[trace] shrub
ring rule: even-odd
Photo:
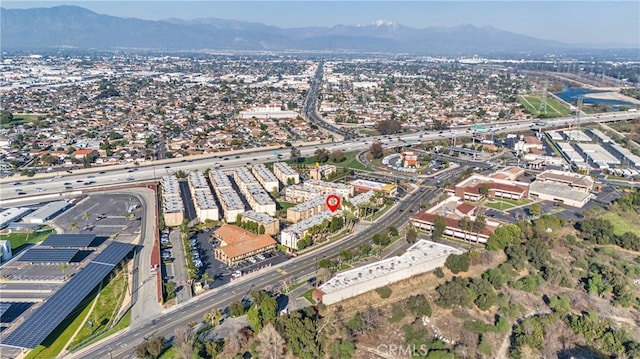
[[[375,290],[382,299],[385,299],[390,297],[392,293],[392,291],[388,286],[384,286],[379,288],[378,288]]]
[[[452,273],[456,274],[460,272],[466,272],[469,268],[469,253],[464,253],[459,255],[453,254],[449,255],[445,261],[445,265]]]

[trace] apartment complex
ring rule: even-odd
[[[304,238],[310,228],[321,223],[326,220],[331,220],[331,218],[342,214],[342,211],[338,210],[332,212],[326,210],[295,224],[290,226],[281,232],[281,244],[292,249],[298,249],[297,245],[299,240]]]
[[[264,226],[265,231],[264,234],[271,235],[275,235],[279,233],[279,221],[276,219],[266,214],[253,211],[245,211],[242,216],[242,222],[254,222],[258,224],[258,226]]]
[[[162,194],[162,201],[164,221],[167,226],[179,226],[184,221],[184,209],[178,179],[174,176],[163,176],[161,180]]]
[[[214,199],[213,195],[204,175],[200,172],[193,171],[188,175],[188,182],[193,203],[195,208],[196,214],[200,222],[208,220],[218,221],[220,217],[219,214],[219,210]]]
[[[290,185],[285,190],[285,199],[290,202],[300,203],[301,202],[305,202],[317,197],[324,195],[321,190],[314,187],[302,185]]]
[[[308,201],[287,209],[287,221],[291,223],[297,223],[307,219],[322,212],[327,210],[326,201],[324,197],[316,197]]]
[[[260,184],[269,192],[277,192],[279,189],[279,184],[278,180],[274,174],[263,164],[259,164],[252,167],[252,172]]]
[[[246,199],[252,209],[257,212],[266,213],[272,216],[275,216],[276,210],[276,203],[264,189],[253,174],[245,167],[239,167],[234,172],[234,179],[239,188],[241,193]]]
[[[284,162],[275,162],[273,168],[273,173],[284,186],[288,185],[291,181],[293,185],[300,183],[300,178],[299,174],[286,163]]]
[[[309,180],[305,182],[305,185],[316,188],[320,190],[326,194],[333,193],[346,198],[352,197],[355,193],[353,186],[345,184],[339,183],[322,181],[318,180]]]
[[[329,176],[337,171],[337,167],[334,165],[324,165],[320,166],[317,166],[310,169],[310,178],[316,180],[328,179],[328,175]]]
[[[236,221],[238,214],[244,213],[245,207],[237,192],[234,190],[228,177],[223,171],[217,170],[211,170],[209,173],[209,178],[218,198],[223,211],[224,219],[227,223],[234,222]]]

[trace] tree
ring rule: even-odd
[[[323,148],[318,148],[314,153],[315,158],[317,162],[323,163],[327,161],[329,158],[329,152],[328,150]]]
[[[334,266],[334,264],[330,259],[326,258],[322,258],[318,263],[318,266],[321,268],[330,268]]]
[[[538,203],[534,203],[530,205],[528,211],[531,216],[537,216],[541,214],[541,207]]]
[[[88,221],[90,217],[91,214],[87,211],[83,212],[83,213],[81,217],[85,220],[85,226],[88,226]]]
[[[153,358],[157,358],[163,353],[166,342],[166,338],[163,336],[156,335],[151,338],[147,341],[147,351],[151,356]]]
[[[409,224],[406,228],[405,235],[407,242],[411,244],[415,243],[417,240],[417,231],[414,226],[410,225]]]
[[[384,155],[384,151],[381,143],[377,141],[374,141],[370,147],[370,151],[373,158],[376,159],[382,158]]]
[[[267,359],[279,359],[284,357],[285,351],[285,341],[275,328],[271,323],[267,323],[263,329],[258,335],[257,337],[260,343],[257,348],[258,353],[260,358]]]
[[[440,215],[437,215],[434,220],[433,228],[432,233],[432,239],[437,240],[441,239],[444,234],[446,230],[446,226],[447,226],[445,218]]]
[[[481,233],[484,229],[486,225],[486,219],[485,217],[481,215],[477,215],[472,225],[472,231],[475,233]]]
[[[506,248],[508,246],[517,244],[519,241],[521,230],[519,226],[514,224],[510,224],[508,225],[503,225],[497,228],[490,236],[487,242],[487,249],[492,250],[497,250]]]
[[[469,268],[469,256],[468,252],[459,255],[457,254],[452,254],[448,256],[445,262],[445,267],[451,270],[452,273],[456,274],[460,272],[466,272]]]
[[[406,302],[408,308],[416,317],[431,316],[432,312],[431,307],[427,299],[421,294],[415,295],[409,297]]]
[[[78,230],[79,230],[79,227],[76,221],[73,221],[69,224],[68,229],[69,231]]]
[[[345,340],[339,340],[341,339],[333,341],[329,346],[328,349],[331,358],[350,359],[355,352],[355,348],[353,344],[349,341]]]
[[[389,235],[393,237],[398,235],[399,233],[397,227],[393,226],[389,226],[387,229]]]
[[[255,333],[259,333],[262,329],[262,320],[260,314],[260,312],[258,306],[254,304],[251,307],[247,312],[247,320],[251,328]]]
[[[378,130],[382,135],[386,135],[398,133],[401,131],[401,125],[399,121],[395,120],[384,120],[376,122],[376,127]]]
[[[207,322],[211,322],[210,323],[213,327],[217,327],[220,323],[222,319],[222,313],[219,309],[215,308],[205,314],[203,319]]]
[[[481,184],[478,189],[479,193],[485,197],[487,197],[489,193],[489,186],[486,184]]]
[[[235,300],[230,303],[229,308],[229,312],[231,317],[237,317],[242,316],[245,312],[245,305],[242,301]]]
[[[178,358],[183,359],[191,359],[193,356],[195,337],[190,327],[178,327],[174,332],[173,348],[176,348]]]
[[[301,156],[300,150],[292,146],[290,152],[290,160],[296,163],[300,162]]]
[[[11,112],[2,110],[0,113],[0,124],[5,125],[3,124],[8,124],[12,122],[14,118],[13,114]]]
[[[341,162],[345,160],[345,157],[343,151],[339,149],[337,149],[330,152],[329,158],[331,161],[332,162],[337,163]]]

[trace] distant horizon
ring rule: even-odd
[[[285,28],[314,27],[329,27],[339,25],[370,25],[379,19],[414,28],[451,27],[470,25],[481,27],[489,26],[497,29],[547,40],[552,40],[573,44],[613,44],[640,49],[640,1],[418,1],[233,1],[55,1],[3,1],[1,7],[8,9],[23,9],[49,7],[64,5],[79,6],[100,14],[149,20],[214,18],[258,23]]]

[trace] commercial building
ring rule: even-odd
[[[397,186],[392,184],[388,184],[367,180],[357,179],[350,182],[353,187],[355,192],[362,193],[370,191],[379,192],[383,193],[386,197],[395,197],[397,194]]]
[[[318,180],[309,180],[305,182],[305,185],[316,188],[327,194],[331,193],[339,195],[339,196],[348,198],[353,196],[355,193],[353,186],[340,183],[322,181]]]
[[[329,211],[324,211],[302,221],[288,227],[281,232],[281,244],[292,249],[298,249],[297,245],[298,241],[304,238],[310,228],[321,223],[326,220],[330,220],[335,216],[341,215],[343,211],[337,210],[333,212]]]
[[[285,188],[285,199],[290,202],[300,203],[301,202],[305,202],[317,197],[323,196],[323,191],[314,187],[303,185],[292,185]]]
[[[418,163],[418,157],[416,153],[412,151],[406,151],[401,153],[402,168],[403,167],[416,167]]]
[[[9,226],[11,223],[21,219],[31,212],[32,210],[31,208],[23,207],[15,207],[11,208],[8,208],[0,212],[0,229],[3,229]]]
[[[354,269],[338,273],[314,291],[313,295],[316,300],[328,305],[362,294],[383,286],[409,278],[435,269],[444,265],[447,257],[452,254],[459,254],[463,252],[452,247],[430,241],[420,240],[406,250],[404,254],[368,264]]]
[[[606,151],[603,147],[598,144],[584,143],[579,143],[575,146],[579,152],[587,159],[587,161],[591,166],[603,169],[608,169],[608,168],[617,166],[621,164],[620,160],[615,157]]]
[[[527,198],[529,193],[529,184],[524,182],[514,181],[506,179],[501,179],[500,176],[496,177],[489,177],[476,174],[458,183],[453,188],[447,188],[446,191],[453,194],[460,199],[478,202],[485,196],[481,193],[483,187],[487,188],[488,197],[496,197],[519,200]]]
[[[249,119],[253,118],[260,119],[280,119],[295,118],[299,115],[296,111],[282,110],[282,104],[277,104],[275,105],[271,105],[257,106],[251,109],[247,110],[240,111],[239,115],[241,119]]]
[[[277,192],[279,189],[279,184],[278,180],[274,174],[263,164],[259,164],[252,167],[252,172],[260,184],[269,192]]]
[[[530,197],[536,199],[552,201],[574,207],[582,208],[590,199],[594,197],[591,193],[594,186],[594,181],[590,176],[573,173],[554,170],[547,170],[537,175],[535,182],[531,183],[530,188]]]
[[[310,169],[310,178],[316,180],[318,180],[327,179],[331,174],[336,173],[337,169],[338,168],[334,165],[324,165],[320,166],[317,166]]]
[[[189,173],[188,180],[192,199],[197,216],[200,222],[208,220],[218,221],[220,217],[219,210],[205,176],[200,172],[194,171]]]
[[[32,223],[41,224],[51,220],[72,206],[73,204],[72,202],[64,201],[54,201],[56,202],[51,202],[41,207],[27,216],[23,217],[23,222],[28,223]]]
[[[498,227],[487,224],[479,233],[475,233],[466,229],[462,229],[459,223],[461,221],[455,218],[440,216],[446,222],[446,227],[444,235],[454,238],[472,242],[486,244],[489,237],[495,230]],[[433,231],[435,219],[439,216],[433,213],[422,212],[410,218],[410,223],[416,228],[430,232]]]
[[[285,186],[290,184],[296,184],[300,183],[300,178],[298,173],[290,167],[287,163],[283,162],[275,162],[273,168],[273,173],[279,180]]]
[[[164,221],[167,226],[178,226],[182,224],[184,220],[184,206],[181,197],[181,193],[178,179],[174,176],[163,176],[161,180],[163,213]]]
[[[291,223],[296,223],[311,217],[320,213],[327,210],[326,201],[324,197],[316,197],[308,201],[289,208],[287,210],[287,221]]]
[[[263,213],[252,211],[247,211],[242,214],[242,222],[252,221],[258,224],[258,226],[264,226],[265,230],[264,234],[271,235],[275,235],[279,233],[279,221],[276,219]]]
[[[229,266],[232,266],[250,257],[273,250],[276,248],[276,241],[269,235],[264,234],[262,235],[255,234],[235,225],[226,224],[214,231],[214,237],[220,241],[220,246],[215,248],[215,258]]]

